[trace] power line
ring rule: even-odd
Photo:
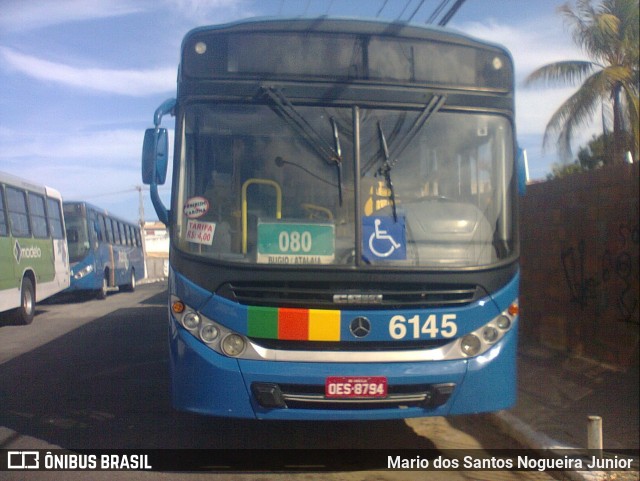
[[[444,16],[437,25],[441,26],[445,26],[449,21],[455,14],[466,0],[456,0],[455,4],[451,7],[451,8]]]
[[[432,24],[441,12],[445,6],[449,3],[450,0],[441,0],[440,4],[438,5],[426,22],[428,24]]]
[[[378,11],[376,15],[376,17],[377,19],[387,4],[388,2],[388,0],[384,0],[384,1],[381,7]]]
[[[422,6],[423,5],[425,0],[421,0],[420,2],[414,11],[408,19],[407,22],[410,22],[414,17],[418,11]]]
[[[326,10],[325,15],[329,16],[329,12],[333,4],[334,0],[330,0],[330,1]]]
[[[413,0],[408,0],[401,12],[396,19],[396,20],[400,20],[401,16],[402,17],[409,5],[412,1]]]

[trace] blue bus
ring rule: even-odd
[[[138,280],[145,277],[142,237],[139,226],[134,223],[125,221],[111,215],[105,210],[85,202],[64,202],[63,207],[64,212],[71,270],[71,284],[65,292],[95,292],[98,299],[105,299],[109,292],[120,290],[127,291],[134,291]]]
[[[517,194],[524,186],[515,139],[513,62],[507,49],[443,29],[384,22],[322,18],[250,20],[194,29],[183,38],[176,99],[166,100],[154,113],[154,127],[145,132],[141,172],[159,218],[170,227],[169,340],[172,399],[175,408],[213,416],[285,420],[385,419],[484,412],[507,408],[515,403],[519,265]],[[167,129],[161,126],[163,115],[175,116],[171,207],[166,209],[157,188],[166,181],[169,153]]]

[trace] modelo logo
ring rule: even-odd
[[[21,258],[28,259],[40,258],[42,257],[42,253],[40,248],[36,246],[31,246],[29,247],[21,248]]]

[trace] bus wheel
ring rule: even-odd
[[[106,299],[108,292],[108,282],[107,275],[106,273],[103,277],[102,281],[102,285],[100,289],[98,290],[96,298],[102,300]]]
[[[21,292],[21,305],[15,312],[15,319],[17,323],[24,325],[30,324],[33,320],[35,313],[35,290],[31,279],[26,277],[22,279]]]
[[[136,287],[136,282],[135,273],[134,269],[131,269],[130,274],[130,282],[127,284],[123,286],[123,290],[129,292],[134,292]]]

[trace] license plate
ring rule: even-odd
[[[383,398],[387,396],[387,378],[379,376],[369,377],[352,377],[332,376],[326,378],[325,385],[325,397],[330,398],[358,398],[362,399],[377,398]]]

